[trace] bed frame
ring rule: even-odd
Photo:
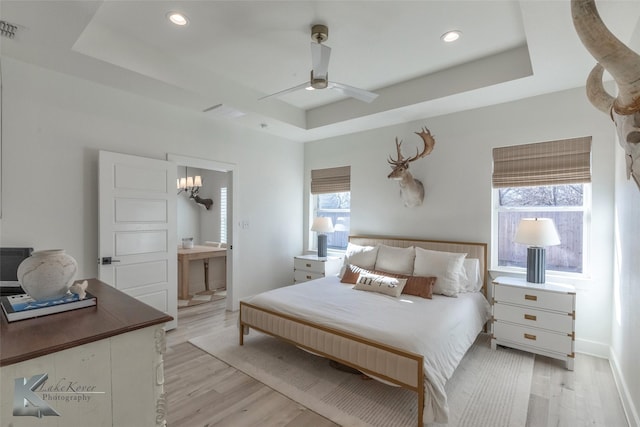
[[[416,392],[418,399],[418,426],[422,427],[425,398],[423,363],[423,356],[359,336],[279,313],[241,301],[239,319],[239,344],[243,345],[244,334],[248,334],[251,328],[281,339],[311,352],[356,369],[366,374]],[[487,296],[487,244],[399,238],[388,237],[350,236],[349,242],[364,246],[373,246],[380,244],[403,248],[413,246],[440,251],[466,253],[468,258],[476,258],[480,260],[480,267],[483,274],[483,293]]]

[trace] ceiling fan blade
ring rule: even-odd
[[[312,68],[315,78],[326,78],[328,72],[328,68],[331,51],[330,47],[319,43],[315,43],[311,42]]]
[[[262,100],[274,97],[279,97],[288,93],[289,93],[303,89],[304,89],[309,86],[309,82],[306,82],[295,86],[275,93],[261,97],[257,100]]]
[[[359,100],[368,103],[370,103],[379,96],[377,95],[379,94],[337,82],[329,82],[329,88],[333,89],[340,92],[345,95]]]

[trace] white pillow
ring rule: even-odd
[[[369,273],[360,273],[360,275],[353,289],[381,293],[395,297],[399,297],[408,279],[395,278]]]
[[[414,246],[406,248],[393,247],[385,245],[380,245],[378,251],[375,267],[375,270],[393,273],[412,275],[414,267],[415,255],[415,250]]]
[[[341,278],[347,265],[351,264],[367,270],[373,270],[375,266],[378,250],[378,246],[362,246],[349,242],[345,253],[343,266],[339,275]]]
[[[418,276],[436,276],[437,280],[432,293],[455,297],[460,291],[462,275],[462,268],[466,253],[454,253],[429,250],[418,247],[415,247],[416,255],[413,275]]]
[[[462,273],[461,287],[460,292],[476,292],[480,290],[483,285],[483,281],[482,276],[480,272],[480,264],[478,259],[470,258],[465,258],[463,262]]]

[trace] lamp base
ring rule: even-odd
[[[322,258],[326,258],[327,256],[327,236],[324,234],[318,234],[317,239],[318,237],[317,248],[318,246],[317,253],[318,257]]]
[[[545,271],[546,265],[545,254],[546,250],[542,247],[528,247],[527,252],[527,282],[540,284],[545,283]]]

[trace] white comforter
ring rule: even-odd
[[[402,294],[397,298],[377,293],[353,290],[353,286],[340,283],[339,278],[331,276],[262,293],[246,299],[248,303],[307,320],[325,326],[348,332],[406,350],[424,355],[425,389],[424,422],[448,422],[448,406],[444,386],[490,316],[490,306],[482,293],[463,293],[457,298],[434,295],[432,300]]]

